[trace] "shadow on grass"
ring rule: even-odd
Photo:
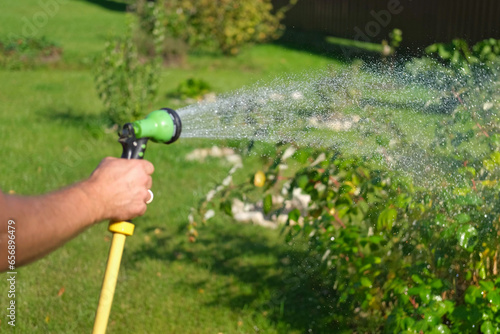
[[[115,11],[124,12],[128,11],[128,4],[120,1],[106,0],[85,0],[85,1],[99,6],[108,10]]]
[[[228,223],[215,226],[211,222],[211,232],[204,228],[200,233],[199,239],[194,243],[187,242],[184,231],[172,240],[168,237],[160,237],[148,244],[144,244],[132,256],[133,261],[128,262],[133,266],[147,258],[157,259],[162,261],[191,263],[206,269],[211,273],[228,278],[219,280],[225,285],[218,289],[217,297],[205,306],[216,307],[223,305],[233,309],[252,313],[255,327],[264,318],[273,323],[279,332],[287,333],[291,331],[307,332],[310,328],[316,332],[329,332],[340,329],[331,320],[336,298],[331,287],[322,287],[318,279],[317,269],[322,265],[317,257],[310,256],[306,248],[298,242],[293,246],[287,245],[281,236],[277,241],[267,233],[254,228]],[[195,282],[185,282],[193,291],[203,288],[211,282],[199,280]]]
[[[70,107],[55,109],[49,108],[38,110],[37,113],[38,117],[54,122],[58,123],[64,126],[76,128],[79,130],[84,130],[94,138],[101,138],[106,133],[113,132],[117,132],[117,126],[113,127],[111,121],[105,116],[101,114],[82,114],[75,111]]]

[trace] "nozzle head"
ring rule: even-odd
[[[132,123],[136,137],[139,138],[146,138],[146,137],[155,142],[168,144],[172,143],[178,139],[180,135],[182,126],[180,118],[175,110],[168,108],[162,108],[162,109],[151,112],[146,118]]]

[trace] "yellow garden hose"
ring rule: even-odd
[[[104,334],[106,330],[115,290],[122,256],[124,248],[126,237],[132,235],[134,231],[134,224],[124,221],[122,222],[111,222],[109,226],[109,231],[113,232],[113,235],[105,273],[97,310],[92,334]]]

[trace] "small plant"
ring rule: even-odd
[[[195,99],[201,99],[203,96],[211,91],[211,87],[208,82],[201,79],[195,78],[189,78],[178,85],[174,93],[178,97],[183,100],[188,98]]]
[[[13,38],[2,40],[0,40],[0,67],[6,69],[15,70],[27,68],[32,68],[44,64],[52,63],[57,61],[60,59],[62,52],[62,48],[55,43],[43,36],[39,38]]]
[[[403,39],[403,34],[401,30],[399,29],[393,29],[391,33],[389,34],[390,40],[390,45],[394,50],[398,48],[399,48],[400,45]]]

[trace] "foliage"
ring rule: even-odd
[[[401,30],[396,28],[389,33],[389,43],[385,40],[382,41],[382,56],[385,57],[395,54],[397,49],[399,48],[401,43],[403,40],[403,34]]]
[[[426,48],[426,53],[436,58],[446,64],[449,64],[456,69],[469,74],[471,70],[470,66],[493,60],[500,55],[500,40],[496,40],[491,38],[478,43],[471,50],[466,41],[460,39],[456,39],[447,44],[443,43],[439,43],[433,44]]]
[[[390,43],[389,43],[392,48],[395,49],[399,48],[400,45],[403,40],[403,34],[401,30],[396,28],[397,29],[393,29],[389,35],[390,39]]]
[[[118,37],[112,40],[107,41],[105,50],[96,62],[95,75],[96,88],[100,97],[104,104],[106,116],[115,124],[121,124],[135,120],[141,117],[147,106],[151,103],[157,92],[159,80],[159,74],[161,67],[161,61],[157,58],[143,62],[139,60],[137,49],[133,42],[131,32],[133,27],[130,27],[129,32],[122,38]],[[158,23],[155,32],[155,44],[158,49],[163,39],[161,27]]]
[[[499,272],[500,197],[500,107],[497,97],[500,92],[500,78],[498,58],[488,57],[488,63],[460,63],[468,68],[444,66],[431,59],[424,59],[418,64],[432,64],[428,70],[446,83],[456,102],[449,115],[437,124],[435,138],[425,156],[446,166],[446,177],[424,187],[405,174],[380,167],[375,155],[368,157],[351,157],[334,149],[313,151],[299,148],[293,158],[301,167],[286,175],[280,166],[287,164],[284,147],[278,147],[276,156],[268,161],[263,172],[256,173],[252,179],[239,185],[230,185],[220,191],[220,209],[231,215],[233,198],[261,203],[263,213],[270,217],[284,213],[288,215],[285,231],[288,243],[303,237],[308,242],[310,256],[319,263],[309,279],[316,287],[309,297],[324,301],[319,307],[329,307],[331,312],[316,320],[316,330],[327,332],[338,328],[359,332],[416,333],[500,333],[500,281],[497,277]],[[291,200],[298,191],[311,197],[307,210],[289,208],[275,200],[281,193]],[[404,152],[413,148],[399,135],[398,147]],[[380,115],[388,119],[385,131],[401,132],[390,124],[390,115]],[[321,98],[327,99],[333,92],[318,90]],[[383,148],[387,142],[377,137],[376,144]],[[205,211],[208,204],[204,201],[200,208]],[[413,75],[423,74],[421,69]]]
[[[36,67],[37,65],[50,63],[59,60],[62,53],[62,48],[55,43],[51,41],[44,36],[37,38],[11,38],[3,40],[0,40],[0,68],[4,68],[10,70],[16,70]]]
[[[490,39],[482,41],[470,48],[465,41],[457,39],[450,44],[433,44],[426,49],[428,57],[416,58],[404,65],[410,76],[410,80],[417,84],[426,86],[439,92],[438,98],[439,102],[435,111],[447,113],[452,113],[455,109],[465,105],[473,105],[472,101],[484,101],[483,97],[477,95],[483,93],[479,90],[498,90],[498,70],[500,63],[500,40]],[[491,95],[491,91],[485,93]],[[491,82],[495,83],[489,86]]]
[[[174,1],[157,1],[162,4],[165,15],[164,25],[166,35],[176,39],[180,39],[185,42],[193,49],[202,49],[214,52],[222,52],[229,55],[236,55],[244,45],[264,42],[279,37],[284,27],[280,23],[286,10],[291,6],[287,6],[275,11],[270,0],[245,0],[236,2],[227,0],[210,1],[206,0],[176,0]],[[153,29],[150,6],[147,0],[139,0],[136,9],[142,30],[150,33]],[[293,0],[291,4],[297,1]]]
[[[306,165],[290,177],[284,176],[279,166],[286,162],[282,158],[285,150],[279,150],[276,158],[269,163],[264,177],[260,171],[247,183],[229,187],[221,192],[221,209],[230,215],[232,198],[263,198],[263,212],[269,215],[282,213],[286,209],[273,201],[276,195],[285,192],[290,199],[297,189],[311,197],[307,213],[294,209],[288,213],[288,242],[300,237],[307,238],[309,245],[310,257],[319,259],[320,263],[312,279],[316,282],[318,291],[328,289],[332,297],[323,306],[333,308],[330,316],[315,321],[322,330],[332,329],[334,324],[343,323],[349,328],[362,332],[396,332],[413,333],[438,331],[454,333],[473,332],[473,328],[495,328],[500,325],[498,289],[500,284],[497,280],[499,247],[497,240],[500,229],[500,210],[498,206],[500,185],[500,152],[494,151],[482,161],[483,166],[476,170],[470,167],[459,168],[456,172],[472,176],[466,186],[445,185],[436,191],[416,188],[411,179],[396,173],[377,169],[370,161],[347,157],[335,152],[324,153],[301,149],[294,154],[295,161]]]

